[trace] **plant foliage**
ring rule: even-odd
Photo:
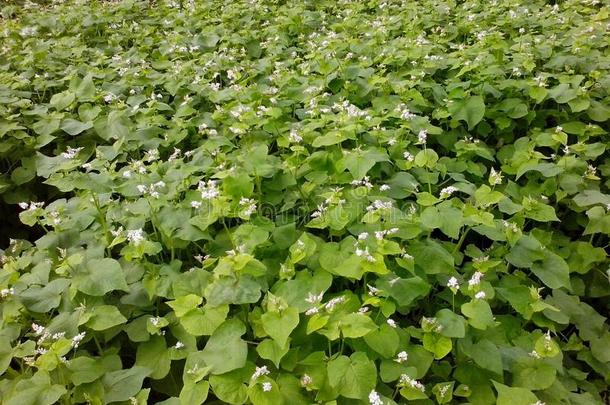
[[[3,404],[269,404],[453,404],[607,404],[610,379],[609,281],[610,205],[610,84],[610,7],[598,0],[390,1],[122,1],[2,3],[0,22],[0,193],[6,216],[0,274],[0,395]]]

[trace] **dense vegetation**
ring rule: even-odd
[[[0,192],[3,215],[0,281],[0,399],[6,405],[91,403],[162,404],[336,404],[457,403],[515,405],[608,404],[610,377],[610,259],[610,136],[610,7],[597,0],[540,1],[248,1],[125,1],[111,2],[2,3],[0,27]]]

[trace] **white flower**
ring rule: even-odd
[[[12,288],[5,288],[1,290],[0,291],[0,296],[1,298],[5,298],[10,295],[14,295],[15,293],[14,288],[10,287]]]
[[[399,382],[402,385],[407,385],[413,388],[417,389],[422,392],[425,392],[425,386],[421,383],[405,374],[401,374]]]
[[[309,291],[308,296],[305,300],[307,303],[314,304],[321,302],[324,292],[322,292],[318,294],[317,295],[310,292]]]
[[[484,291],[480,291],[476,293],[475,296],[476,299],[484,299],[486,297],[486,293]]]
[[[131,178],[132,176],[132,172],[131,170],[127,170],[123,172],[122,176],[125,178]]]
[[[371,405],[383,405],[383,400],[382,402],[381,398],[378,393],[374,390],[372,390],[369,395],[368,398]]]
[[[269,382],[264,382],[262,385],[263,390],[264,392],[268,392],[272,390],[272,384]]]
[[[261,376],[267,375],[270,373],[266,366],[261,366],[263,367],[256,367],[255,372],[252,374],[251,379],[254,380]]]
[[[392,146],[396,144],[397,140],[394,138],[390,138],[392,139],[389,139],[387,143],[388,143],[389,146]]]
[[[202,203],[199,201],[191,201],[190,205],[191,205],[192,208],[196,208],[197,209],[201,207]]]
[[[391,327],[394,328],[398,327],[397,326],[396,322],[392,319],[387,319],[386,323]]]
[[[428,134],[427,130],[420,130],[418,134],[418,142],[422,144],[425,144],[427,140],[427,134]]]
[[[478,271],[476,271],[468,282],[469,286],[475,286],[479,284],[481,279],[484,275],[484,274]]]
[[[319,313],[319,308],[317,307],[313,307],[309,309],[305,312],[305,315],[310,316]]]
[[[502,178],[501,171],[498,171],[498,172],[492,167],[490,171],[489,180],[490,185],[494,185],[501,184],[502,182]]]
[[[255,200],[246,198],[241,198],[239,202],[240,205],[245,207],[244,214],[245,216],[249,216],[253,214],[256,211],[257,207]]]
[[[451,277],[448,281],[447,283],[447,287],[452,288],[459,289],[459,285],[458,281],[455,277]]]
[[[295,143],[299,143],[302,141],[302,137],[298,135],[296,129],[292,129],[290,132],[289,139],[290,141]]]
[[[542,357],[536,352],[538,351],[533,350],[533,351],[529,353],[529,356],[535,359],[539,359]]]
[[[396,362],[401,363],[406,362],[408,359],[408,354],[406,351],[402,351],[397,354],[397,358],[395,360]]]
[[[45,329],[44,327],[33,322],[31,326],[34,331],[36,336],[38,336],[44,333]]]
[[[372,296],[376,296],[380,291],[379,289],[368,284],[367,285],[367,286],[369,290],[369,295]]]
[[[331,311],[333,310],[336,305],[345,301],[345,298],[342,296],[338,297],[335,297],[325,304],[325,309],[330,312]]]
[[[72,160],[70,159],[74,159],[79,152],[84,148],[82,147],[75,148],[69,147],[66,150],[66,152],[63,152],[61,155],[62,158]]]
[[[144,236],[143,231],[140,227],[140,229],[128,230],[126,236],[127,240],[131,243],[132,243],[136,246],[137,246],[144,240]]]
[[[380,186],[380,191],[385,191],[390,190],[391,187],[389,186],[390,185],[384,184]]]
[[[440,198],[448,198],[455,192],[459,190],[455,187],[453,186],[449,186],[442,189],[440,194]]]
[[[161,318],[159,317],[153,317],[149,319],[151,324],[154,326],[158,326],[161,320]]]
[[[414,157],[410,152],[406,151],[403,154],[404,160],[405,158],[408,162],[412,162],[414,159]]]
[[[85,338],[86,334],[86,332],[81,332],[73,337],[71,340],[71,346],[74,348],[78,348],[79,345],[81,341]]]
[[[198,185],[198,190],[201,191],[201,195],[203,199],[208,199],[208,200],[216,198],[221,193],[217,187],[217,182],[213,180],[209,180],[206,182],[201,180]]]
[[[305,374],[301,377],[300,382],[302,386],[306,386],[312,383],[312,378],[307,374]]]
[[[368,238],[369,234],[367,232],[363,232],[358,235],[358,240],[363,241],[361,240],[366,240]]]
[[[176,349],[180,349],[184,347],[185,345],[181,341],[177,341],[177,342],[173,347]]]

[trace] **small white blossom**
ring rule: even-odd
[[[33,322],[31,326],[34,331],[36,336],[38,336],[44,333],[45,329],[44,327]]]
[[[219,196],[220,192],[217,186],[217,182],[213,180],[209,180],[206,182],[201,180],[198,185],[198,189],[201,193],[201,197],[204,199],[210,200],[215,198]]]
[[[381,399],[380,395],[374,390],[372,390],[369,394],[368,398],[371,405],[383,405],[383,401]]]
[[[486,297],[486,293],[484,291],[480,291],[476,293],[475,296],[476,299],[484,299]]]
[[[408,359],[408,354],[406,351],[402,351],[397,354],[397,358],[395,360],[396,362],[401,363],[406,362]]]
[[[408,162],[412,162],[414,159],[414,157],[410,152],[406,151],[403,154],[404,160],[405,158]]]
[[[292,129],[290,132],[289,137],[290,142],[299,143],[301,142],[303,138],[297,133],[296,129]]]
[[[320,303],[323,297],[324,293],[325,292],[322,292],[318,294],[317,295],[310,292],[309,291],[308,296],[305,300],[307,303],[314,304]]]
[[[392,319],[387,319],[386,323],[391,327],[394,328],[398,327],[397,326],[396,322]]]
[[[6,298],[7,296],[14,295],[15,293],[14,288],[10,287],[12,288],[5,288],[1,290],[0,291],[0,297],[2,298]]]
[[[427,137],[428,133],[427,130],[420,130],[418,134],[418,143],[425,144],[427,141]]]
[[[497,171],[492,167],[490,171],[489,180],[490,185],[497,185],[502,183],[502,178],[501,171]]]
[[[305,374],[301,377],[300,382],[302,386],[307,386],[312,383],[312,378],[307,374]]]
[[[252,374],[251,379],[254,380],[261,376],[267,375],[270,373],[266,366],[261,366],[263,367],[256,367],[255,372]]]
[[[343,303],[345,300],[346,299],[342,296],[338,297],[336,297],[332,299],[325,304],[325,309],[329,312],[331,312],[337,304]]]
[[[85,338],[86,334],[86,332],[81,332],[73,337],[71,340],[71,346],[74,348],[78,348],[79,345],[81,341]]]
[[[177,342],[173,347],[176,349],[180,349],[184,347],[185,345],[181,341],[177,341]]]
[[[384,184],[380,186],[380,191],[387,191],[391,189],[391,188],[388,184]]]
[[[480,281],[484,274],[478,271],[476,271],[468,282],[469,286],[475,286],[480,284]]]
[[[409,386],[413,388],[417,389],[422,392],[425,392],[425,386],[421,383],[405,374],[401,374],[399,382],[402,385]]]
[[[449,186],[442,189],[440,194],[440,198],[448,198],[455,192],[459,190],[455,187],[453,186]]]
[[[363,232],[358,235],[358,240],[363,241],[361,240],[366,240],[368,238],[369,234],[367,232]]]
[[[140,227],[140,229],[128,230],[126,236],[127,240],[131,243],[137,246],[143,241],[144,241],[144,236],[143,231]]]
[[[264,392],[268,392],[272,390],[272,384],[269,382],[264,382],[262,385],[263,390]]]
[[[202,203],[203,202],[197,201],[191,201],[191,203],[190,204],[192,208],[196,208],[197,209],[201,207]]]
[[[451,277],[448,281],[447,283],[447,287],[452,288],[459,289],[459,285],[458,281],[455,277]]]
[[[66,152],[63,152],[61,155],[62,158],[70,160],[75,158],[78,153],[84,148],[82,147],[75,148],[69,147],[66,150]]]

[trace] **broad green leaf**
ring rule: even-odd
[[[452,340],[444,336],[434,333],[425,333],[423,339],[423,344],[424,348],[434,354],[436,360],[438,360],[443,358],[452,351]]]
[[[136,355],[136,366],[141,366],[153,370],[148,376],[153,379],[160,379],[164,377],[169,373],[171,362],[165,340],[163,336],[156,335],[151,337],[151,339],[138,345]]]
[[[265,339],[259,343],[256,349],[257,353],[264,359],[271,360],[278,369],[280,364],[281,359],[287,354],[290,348],[289,344],[282,346],[278,345],[277,340],[269,339]]]
[[[275,340],[280,347],[285,346],[290,333],[296,328],[299,322],[299,314],[296,308],[289,307],[280,312],[267,312],[262,315],[261,318],[263,328],[268,335]]]
[[[463,100],[453,100],[449,106],[449,110],[455,119],[465,121],[468,125],[468,130],[472,130],[482,119],[485,113],[485,104],[482,97],[478,96],[473,96]]]
[[[538,402],[538,398],[529,390],[524,388],[512,387],[507,386],[502,384],[495,381],[492,381],[495,388],[498,393],[497,402],[495,402],[499,405],[529,405],[534,404]]]
[[[375,351],[385,358],[392,358],[396,353],[400,344],[399,336],[395,329],[386,324],[382,324],[378,330],[374,330],[364,336],[365,342]]]
[[[129,291],[123,270],[119,262],[113,259],[107,258],[101,259],[92,259],[86,262],[83,270],[75,274],[73,284],[78,290],[93,296],[102,296],[111,291],[118,290]]]
[[[356,352],[349,357],[345,356],[341,356],[329,361],[327,366],[328,378],[330,385],[337,390],[343,396],[347,398],[360,399],[366,399],[371,390],[375,389],[376,383],[377,371],[374,363],[362,352]]]
[[[89,320],[84,324],[95,331],[102,331],[127,322],[127,320],[115,306],[109,305],[94,306],[90,313],[91,315]]]
[[[462,313],[467,317],[470,325],[475,328],[484,330],[493,325],[495,321],[489,305],[485,300],[475,299],[462,305],[461,308]]]
[[[207,366],[211,366],[211,374],[222,374],[239,368],[245,366],[248,349],[246,342],[241,339],[241,336],[247,331],[242,322],[236,319],[231,319],[226,321],[216,329],[206,344],[202,352],[202,356]]]
[[[102,382],[104,387],[106,403],[122,401],[127,401],[131,397],[135,396],[140,390],[144,379],[150,374],[151,370],[144,367],[135,366],[129,369],[114,371],[104,375]]]

